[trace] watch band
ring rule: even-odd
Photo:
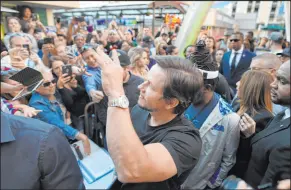
[[[119,97],[109,101],[108,103],[108,107],[117,107],[124,108],[128,108],[129,104],[127,97],[124,95],[122,95]]]

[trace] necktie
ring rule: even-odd
[[[231,73],[233,73],[235,69],[236,59],[238,53],[236,51],[232,61],[231,66]]]

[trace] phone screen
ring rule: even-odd
[[[24,48],[26,48],[30,56],[31,52],[30,54],[30,49],[28,44],[24,44],[23,47]]]
[[[54,42],[53,38],[44,38],[44,43],[42,44],[54,44]]]
[[[62,66],[62,73],[64,74],[68,74],[68,76],[72,76],[72,65],[66,65]]]

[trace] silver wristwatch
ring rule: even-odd
[[[109,101],[108,104],[109,107],[114,107],[127,108],[129,107],[129,103],[128,98],[124,95],[120,96],[120,97]]]

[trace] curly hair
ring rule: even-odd
[[[202,70],[209,71],[218,71],[218,66],[213,60],[211,55],[209,51],[206,47],[205,42],[202,40],[200,40],[196,45],[195,52],[191,54],[189,60],[200,69]],[[214,78],[216,79],[204,79],[204,84],[206,88],[212,90],[213,92],[218,82],[218,78]]]
[[[26,9],[28,9],[32,12],[30,13],[33,13],[33,9],[29,6],[26,5],[22,6],[21,6],[19,10],[19,17],[21,20],[24,16],[24,13]]]

